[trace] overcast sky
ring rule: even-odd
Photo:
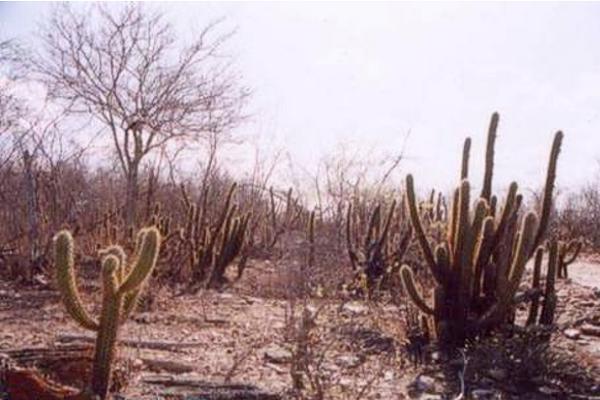
[[[297,163],[309,167],[315,164],[321,154],[331,151],[341,141],[366,149],[398,150],[409,131],[403,172],[414,172],[418,185],[445,187],[456,182],[463,137],[473,136],[472,170],[478,185],[487,125],[492,111],[497,110],[501,115],[497,151],[496,178],[503,185],[513,178],[528,188],[541,186],[553,133],[560,128],[566,134],[559,166],[559,185],[565,186],[582,184],[594,178],[600,151],[600,4],[434,3],[172,3],[159,5],[183,33],[218,17],[227,17],[227,26],[238,27],[229,47],[244,75],[244,82],[255,91],[251,106],[255,121],[243,129],[273,146],[285,145]],[[49,5],[40,3],[1,3],[0,8],[0,34],[26,37],[48,13]]]

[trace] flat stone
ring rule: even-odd
[[[471,395],[473,400],[491,400],[495,398],[497,393],[493,390],[489,389],[475,389],[471,391]]]
[[[342,308],[342,312],[343,312],[354,315],[364,315],[368,313],[368,307],[362,303],[358,302],[349,302],[345,304],[344,304]]]
[[[577,339],[580,337],[581,333],[581,332],[579,329],[571,328],[563,331],[563,332],[565,336],[566,337],[570,339]]]
[[[356,367],[361,364],[362,360],[358,356],[352,355],[342,355],[336,358],[335,363],[339,366],[343,368],[352,368]]]
[[[289,350],[277,345],[273,345],[265,350],[264,355],[265,360],[272,363],[279,364],[285,364],[291,362],[293,354]]]

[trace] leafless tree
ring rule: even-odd
[[[118,162],[126,180],[125,219],[130,223],[134,223],[139,189],[139,174],[142,163],[169,144],[202,140],[212,134],[227,133],[243,119],[243,108],[249,91],[239,85],[239,80],[231,68],[231,59],[220,54],[224,44],[232,34],[217,34],[219,22],[208,24],[188,46],[181,46],[177,40],[173,27],[160,12],[150,10],[139,4],[127,4],[115,10],[102,5],[95,5],[85,12],[78,12],[66,5],[56,7],[48,24],[42,27],[43,52],[32,59],[33,70],[38,73],[53,99],[63,101],[71,115],[89,115],[108,128],[107,133],[112,141]]]
[[[14,86],[16,81],[21,75],[17,60],[22,54],[22,49],[19,43],[12,39],[0,40],[0,140],[2,144],[2,153],[12,150],[11,146],[6,145],[7,135],[17,124],[24,112],[23,105],[14,92]],[[2,157],[2,162],[6,161],[7,157]]]

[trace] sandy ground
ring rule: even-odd
[[[575,282],[584,286],[594,288],[592,287],[600,288],[600,264],[598,259],[588,257],[583,259],[585,260],[575,262],[569,266],[569,277]]]

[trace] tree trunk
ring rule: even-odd
[[[136,221],[137,204],[139,195],[139,186],[138,177],[139,163],[135,162],[129,166],[129,170],[127,175],[126,188],[126,196],[124,208],[124,220],[128,226],[134,226]]]
[[[37,206],[37,190],[33,168],[33,158],[26,149],[23,153],[24,177],[23,175],[26,201],[26,209],[28,226],[27,227],[28,236],[29,254],[30,261],[34,262],[39,255],[39,222]],[[29,270],[26,277],[31,280],[31,270]]]

